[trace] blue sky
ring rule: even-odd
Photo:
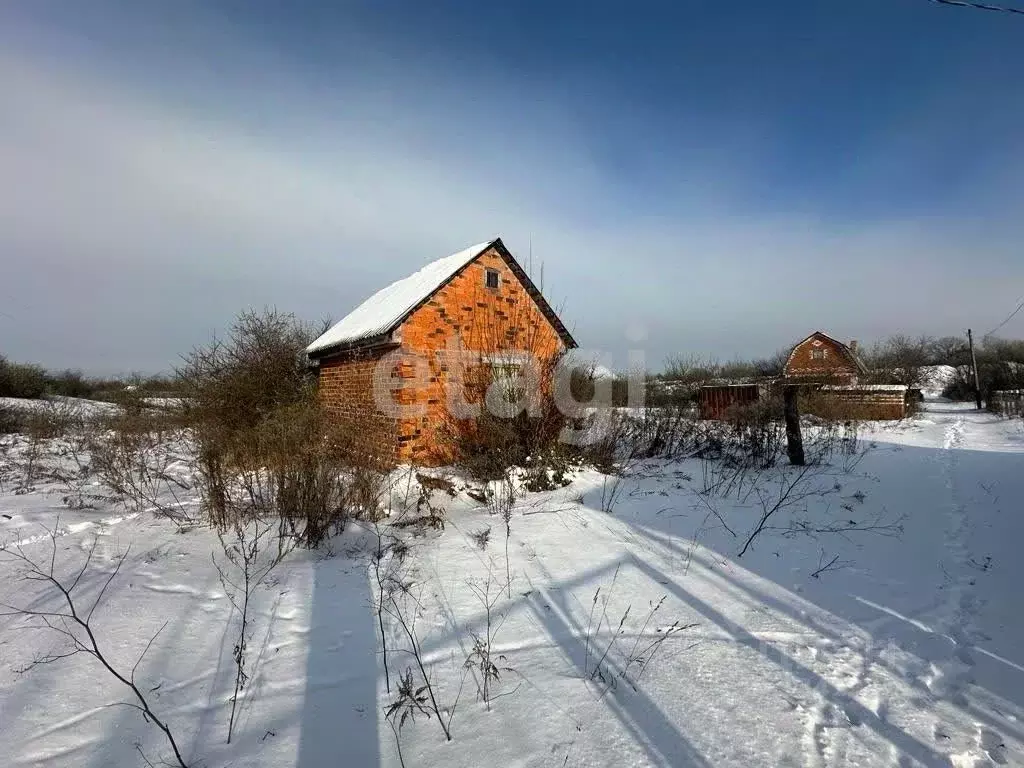
[[[37,1],[0,7],[0,260],[0,352],[8,357],[99,372],[166,369],[246,307],[272,304],[309,318],[340,317],[374,290],[431,260],[497,234],[543,277],[545,289],[581,342],[624,366],[627,349],[641,348],[652,368],[670,354],[713,354],[723,359],[769,354],[817,329],[867,341],[895,332],[945,334],[996,326],[1024,294],[1024,18],[908,0],[630,3],[60,2]],[[1024,336],[1024,314],[1002,331]]]

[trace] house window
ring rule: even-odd
[[[827,355],[827,350],[823,349],[811,349],[811,360],[824,360]]]
[[[487,403],[488,407],[494,408],[493,414],[507,416],[515,416],[515,410],[508,411],[508,406],[518,404],[526,396],[525,365],[523,360],[502,356],[488,360],[491,379]],[[497,398],[491,401],[491,397]]]
[[[520,377],[522,370],[522,365],[514,362],[496,362],[491,364],[492,380],[498,383],[508,394],[511,399],[515,399],[519,394],[519,389]]]
[[[487,288],[492,289],[497,289],[499,286],[499,271],[492,269],[487,269],[485,275],[485,283]]]

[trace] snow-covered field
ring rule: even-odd
[[[67,488],[56,481],[19,494],[10,478],[0,488],[0,541],[21,541],[24,554],[48,564],[51,542],[40,527],[58,525],[56,572],[74,578],[95,540],[92,564],[79,586],[85,606],[100,591],[120,553],[129,553],[94,616],[99,642],[116,666],[129,671],[156,636],[134,674],[154,710],[175,732],[189,766],[409,766],[959,766],[1024,765],[1024,561],[1024,428],[958,404],[930,402],[921,418],[894,425],[873,425],[868,453],[852,472],[836,474],[829,496],[809,498],[800,519],[901,520],[902,535],[890,530],[807,535],[767,529],[741,558],[736,554],[756,518],[756,494],[743,500],[701,497],[707,466],[698,461],[644,463],[617,485],[595,471],[581,472],[562,490],[524,495],[513,511],[507,544],[510,591],[496,597],[507,573],[505,523],[466,495],[433,494],[448,516],[444,530],[406,531],[411,548],[401,572],[423,657],[445,716],[456,701],[447,743],[436,720],[418,715],[400,730],[401,759],[385,710],[396,698],[396,677],[415,663],[393,618],[385,616],[392,694],[386,692],[370,562],[374,538],[354,523],[327,551],[292,553],[257,591],[248,673],[232,744],[225,744],[234,682],[234,617],[210,555],[222,551],[216,535],[203,527],[181,532],[169,521],[107,503],[74,512],[61,503]],[[161,734],[130,707],[126,689],[84,655],[26,669],[35,659],[67,648],[53,631],[30,630],[23,616],[0,616],[0,754],[9,766],[135,766],[171,757]],[[19,580],[19,564],[0,554],[0,603],[52,612],[59,602],[40,582]],[[476,635],[486,634],[486,612],[479,595],[491,580],[493,658],[499,670],[489,710],[478,696],[479,669],[466,669]],[[490,526],[489,543],[482,549],[474,535]]]

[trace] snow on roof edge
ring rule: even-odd
[[[429,263],[414,273],[391,284],[373,294],[309,345],[306,349],[307,355],[343,344],[356,342],[390,332],[410,311],[470,262],[494,244],[498,238],[494,238]]]

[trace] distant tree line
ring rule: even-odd
[[[937,337],[898,334],[859,348],[858,355],[868,372],[859,378],[863,383],[884,384],[901,384],[914,388],[935,387],[934,366],[947,365],[955,369],[952,381],[942,381],[943,395],[956,400],[973,399],[973,382],[970,352],[966,337],[952,336]],[[787,347],[765,358],[722,362],[713,356],[677,355],[669,358],[661,372],[647,372],[647,403],[651,405],[678,404],[694,400],[698,389],[706,384],[756,382],[781,376],[790,351]],[[1024,340],[1012,340],[991,336],[977,341],[975,349],[983,398],[988,398],[992,391],[1024,388]],[[626,381],[624,377],[613,382],[613,401],[618,405],[625,405]]]
[[[49,371],[40,365],[10,362],[0,354],[0,397],[9,397],[37,399],[46,396],[60,396],[91,399],[111,399],[128,386],[144,394],[155,395],[175,393],[181,388],[175,377],[163,375],[149,376],[135,374],[119,377],[91,377],[78,370]]]

